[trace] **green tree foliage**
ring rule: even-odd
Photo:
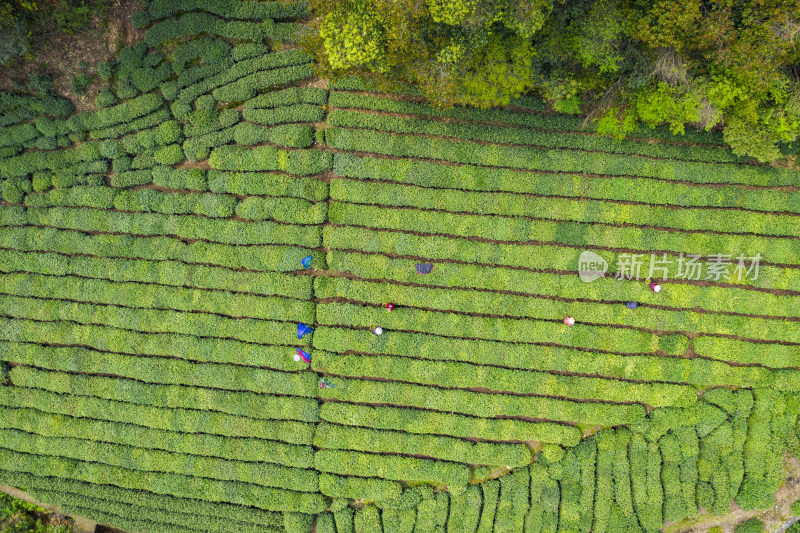
[[[319,35],[307,39],[306,46],[316,57],[324,74],[363,74],[381,86],[418,91],[440,105],[465,104],[482,107],[506,104],[519,95],[530,91],[543,95],[557,112],[588,114],[601,133],[620,139],[644,126],[668,125],[673,134],[683,134],[687,125],[708,129],[719,125],[724,131],[724,139],[737,155],[747,155],[763,162],[779,159],[782,146],[795,140],[800,129],[800,80],[797,73],[800,5],[790,0],[711,0],[583,0],[568,2],[545,0],[428,0],[424,2],[377,0],[311,0],[312,11],[318,16]]]
[[[533,86],[533,59],[536,53],[531,40],[543,27],[553,6],[552,0],[527,0],[520,2],[505,0],[429,0],[425,2],[370,0],[339,0],[332,2],[318,0],[311,5],[318,16],[319,35],[308,40],[309,47],[314,53],[323,71],[335,73],[354,72],[369,75],[384,82],[408,81],[415,85],[425,94],[447,104],[464,103],[485,107],[504,104]]]

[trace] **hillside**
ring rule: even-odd
[[[47,89],[0,93],[0,383],[0,483],[26,489],[38,500],[126,531],[169,533],[190,531],[319,533],[426,532],[448,533],[656,531],[704,511],[717,515],[772,507],[789,456],[800,457],[800,171],[761,164],[732,154],[717,133],[640,129],[623,142],[598,135],[578,117],[551,113],[538,98],[522,97],[503,109],[437,108],[413,93],[383,94],[352,77],[330,83],[316,78],[311,58],[290,39],[307,14],[283,4],[237,0],[153,1],[133,19],[145,38],[97,70],[107,82],[94,111],[75,113],[71,102]],[[298,322],[315,328],[300,339]]]

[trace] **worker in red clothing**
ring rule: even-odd
[[[650,290],[656,293],[659,293],[662,289],[661,285],[652,281],[649,284],[649,286]]]

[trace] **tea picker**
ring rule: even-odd
[[[430,263],[416,263],[416,270],[418,274],[427,274],[431,273],[433,265]]]
[[[297,335],[298,339],[300,339],[306,334],[311,333],[314,329],[314,328],[308,325],[302,323],[298,323],[297,326]]]
[[[659,284],[652,281],[649,283],[649,287],[651,291],[657,293],[661,292],[662,288],[660,284]]]
[[[299,348],[298,347],[297,352],[294,356],[294,360],[298,362],[302,359],[304,362],[309,363],[311,362],[311,354]]]

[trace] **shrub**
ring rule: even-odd
[[[299,50],[287,50],[240,61],[237,63],[229,62],[227,66],[222,62],[212,65],[198,67],[185,72],[185,76],[178,76],[178,86],[186,87],[179,93],[179,99],[192,102],[199,96],[213,91],[215,99],[219,101],[238,100],[246,100],[255,96],[257,90],[262,90],[270,85],[287,83],[311,76],[310,57],[306,53]]]
[[[463,437],[469,436],[488,439],[494,434],[498,440],[536,440],[572,445],[578,442],[579,433],[574,427],[551,423],[534,423],[516,420],[489,419],[479,420],[456,414],[433,414],[413,409],[389,407],[373,408],[347,404],[331,403],[322,406],[322,418],[337,423],[346,424],[348,419],[358,420],[360,426],[406,431],[412,433],[439,433]]]
[[[334,516],[337,533],[355,533],[354,524],[354,509],[349,507],[345,507],[337,511],[334,511]]]
[[[174,101],[178,96],[179,89],[177,83],[174,81],[164,81],[159,87],[162,95],[166,100],[170,101]]]
[[[225,498],[234,503],[269,510],[314,513],[324,510],[325,502],[321,495],[312,493],[302,493],[251,484],[241,484],[237,482],[205,479],[170,473],[146,473],[133,471],[120,467],[97,462],[85,462],[67,458],[43,455],[33,455],[2,450],[0,454],[0,467],[17,471],[30,472],[40,466],[46,467],[48,472],[57,477],[74,477],[81,481],[100,483],[113,476],[118,486],[130,489],[151,490],[156,488],[160,491],[174,496],[214,500]],[[170,480],[164,488],[160,485],[165,480]]]
[[[80,210],[61,208],[42,209],[33,208],[26,211],[31,224],[87,231],[133,232],[142,235],[177,235],[187,238],[227,244],[294,244],[300,246],[305,244],[312,248],[319,246],[321,239],[319,228],[310,226],[294,226],[278,225],[267,222],[256,223],[231,220],[217,220],[200,218],[193,216],[164,215],[155,213],[146,215],[115,212]],[[252,261],[254,257],[247,251],[241,250],[238,257],[226,261]],[[295,267],[304,255],[296,256]],[[273,258],[263,257],[261,261],[271,262]]]
[[[348,451],[320,449],[315,454],[315,466],[320,472],[367,477],[373,476],[391,480],[414,480],[436,482],[455,486],[467,484],[471,478],[469,467],[452,463],[392,455],[381,456]]]
[[[112,179],[112,186],[119,188],[131,187],[148,184],[152,182],[152,172],[148,169],[144,170],[138,170],[118,172]]]
[[[152,174],[154,183],[163,187],[173,189],[184,189],[198,191],[204,191],[208,190],[208,186],[206,178],[206,171],[199,169],[173,169],[167,166],[158,166],[153,169]]]
[[[492,479],[481,483],[481,487],[483,496],[483,501],[481,513],[477,531],[479,533],[492,533],[500,487],[499,481]]]
[[[736,497],[736,501],[739,506],[746,510],[755,510],[768,508],[774,504],[774,491],[766,481],[745,478]]]
[[[184,154],[179,144],[170,144],[155,151],[154,158],[157,163],[163,165],[173,165],[179,163],[184,160]]]
[[[0,146],[9,146],[22,144],[35,138],[39,134],[38,129],[33,124],[28,123],[7,127],[0,130]]]
[[[160,109],[152,113],[126,123],[99,130],[93,130],[89,132],[89,137],[93,139],[116,138],[120,137],[128,133],[144,129],[151,128],[171,119],[170,112],[166,109]]]
[[[209,158],[209,163],[212,168],[220,170],[245,171],[274,170],[280,170],[299,175],[307,175],[321,172],[331,167],[332,159],[331,153],[313,150],[303,150],[285,151],[266,146],[249,149],[238,146],[225,146],[214,149]]]
[[[271,440],[253,439],[239,439],[207,434],[186,434],[178,438],[169,432],[151,428],[145,428],[131,424],[85,419],[49,413],[43,413],[33,409],[0,407],[4,417],[3,427],[16,429],[54,439],[67,438],[84,438],[88,435],[91,441],[108,442],[112,444],[136,446],[141,448],[166,450],[170,452],[204,456],[209,454],[203,450],[214,449],[214,456],[239,461],[261,461],[293,467],[307,468],[313,465],[313,449],[308,446],[300,446]],[[98,437],[105,434],[105,439]]]
[[[501,489],[498,503],[495,527],[497,531],[523,531],[525,516],[530,506],[529,485],[530,477],[527,469],[521,469],[500,478]],[[445,514],[442,526],[446,520],[447,503],[445,499],[442,505]],[[447,496],[447,493],[440,492],[436,495]],[[450,505],[454,503],[451,495]]]
[[[363,499],[377,501],[400,498],[402,491],[402,486],[397,482],[376,478],[366,478],[354,476],[344,477],[322,473],[319,479],[320,492],[327,496],[336,498]]]
[[[0,39],[0,65],[4,65],[15,58],[24,56],[27,52],[29,48],[26,25],[20,18],[7,24],[2,24],[4,34],[2,39]]]
[[[214,218],[227,218],[232,215],[237,201],[235,197],[225,195],[190,193],[168,193],[150,189],[141,189],[135,191],[131,190],[118,192],[114,199],[114,204],[117,209],[127,211],[152,211],[169,214],[195,214],[207,216]]]
[[[471,443],[457,439],[441,436],[408,434],[400,432],[351,427],[322,423],[315,438],[315,445],[320,448],[354,450],[368,452],[393,453],[425,456],[448,461],[460,462],[473,465],[484,464],[489,465],[524,466],[530,462],[530,453],[524,445],[479,442]],[[374,500],[384,498],[368,498]]]
[[[112,170],[118,173],[127,171],[131,169],[132,161],[131,157],[124,156],[113,159],[112,164]]]
[[[111,107],[117,103],[116,97],[110,89],[111,88],[106,87],[101,91],[95,99],[95,104],[97,107],[104,108]]]
[[[147,10],[143,10],[137,12],[132,15],[131,20],[134,27],[139,29],[144,28],[149,25],[152,19],[148,11]]]
[[[735,528],[735,533],[762,533],[764,530],[764,526],[762,522],[757,518],[752,518],[738,524]]]
[[[261,439],[268,439],[296,444],[310,444],[313,431],[313,424],[304,422],[261,419],[219,412],[202,412],[189,409],[179,409],[117,402],[90,396],[74,396],[70,405],[60,405],[52,402],[61,395],[44,390],[6,387],[0,389],[0,399],[3,405],[16,408],[32,408],[43,412],[98,419],[124,423],[131,423],[149,428],[167,430],[172,432],[205,433],[233,437],[255,437]]]
[[[32,386],[38,379],[40,388],[54,392],[75,394],[79,387],[84,387],[85,394],[111,400],[183,409],[211,409],[232,415],[275,420],[292,420],[306,422],[317,421],[318,406],[313,399],[294,396],[277,396],[247,392],[235,392],[220,390],[209,392],[200,388],[162,384],[133,384],[128,380],[93,377],[89,378],[56,372],[48,372],[25,367],[15,367],[10,374],[12,382],[15,386],[27,387]],[[248,406],[255,403],[268,410],[253,416],[247,412]]]
[[[241,117],[238,111],[234,109],[223,110],[220,114],[213,109],[200,109],[190,114],[188,118],[191,123],[185,127],[185,132],[187,137],[194,137],[222,129],[228,128],[239,122]]]
[[[97,111],[88,112],[74,116],[67,121],[68,126],[74,131],[95,130],[101,130],[120,123],[126,123],[155,111],[163,105],[163,101],[159,95],[153,94],[144,94],[133,100],[125,102],[109,108]]]
[[[162,123],[155,128],[142,131],[136,134],[125,137],[122,141],[122,145],[125,151],[131,154],[139,154],[145,152],[151,152],[159,147],[182,141],[183,140],[182,127],[177,121],[170,120]]]
[[[265,128],[249,123],[242,123],[237,125],[234,131],[234,139],[238,144],[245,145],[254,145],[265,141],[282,146],[305,148],[310,146],[314,143],[313,130],[310,125],[297,124],[278,126],[271,128]]]
[[[245,102],[243,106],[245,110],[261,108],[277,108],[283,106],[293,106],[297,104],[315,104],[319,106],[326,104],[328,97],[328,92],[326,89],[293,87],[289,88],[265,93],[257,96]]]
[[[236,214],[245,219],[252,220],[273,220],[301,224],[319,224],[325,221],[327,212],[327,204],[322,202],[313,204],[305,200],[292,198],[267,198],[249,197],[236,204]]]
[[[486,376],[470,375],[468,370],[472,366],[462,363],[416,360],[404,362],[404,358],[386,357],[381,358],[382,367],[364,356],[330,356],[329,363],[334,367],[349,372],[359,364],[363,365],[361,374],[347,374],[352,375],[394,376],[410,382],[423,383],[426,376],[433,372],[444,374],[435,381],[444,387],[446,382],[455,386],[458,379],[465,379],[459,384],[476,383],[490,376],[495,388],[517,392],[547,394],[573,398],[621,401],[624,396],[629,401],[638,401],[648,405],[669,406],[689,405],[695,401],[693,388],[684,386],[663,383],[640,386],[611,379],[581,377],[555,376],[536,371],[527,371],[493,368],[487,370]],[[347,304],[321,304],[319,308],[318,319],[321,324],[367,326],[376,318],[370,308]],[[461,321],[476,337],[504,341],[515,340],[512,333],[514,322],[503,323],[501,319],[489,322],[478,320]],[[405,320],[414,319],[418,331],[433,334],[441,334],[441,312],[421,311],[405,309],[403,315]],[[383,327],[400,329],[399,318],[383,317]],[[539,325],[529,320],[527,333],[533,337]],[[401,352],[412,353],[414,349]]]
[[[71,83],[71,89],[72,93],[80,95],[84,93],[86,89],[91,83],[93,78],[90,74],[86,73],[80,73],[72,78]]]
[[[312,201],[321,201],[327,199],[327,183],[311,178],[300,179],[276,173],[265,173],[241,172],[237,173],[214,170],[210,170],[208,174],[209,188],[214,192],[225,192],[246,195],[266,195],[279,197],[283,196],[306,199]]]
[[[715,147],[680,147],[659,143],[629,140],[623,143],[601,136],[574,135],[573,132],[584,132],[592,128],[585,125],[581,119],[559,115],[546,115],[535,113],[522,113],[505,109],[486,110],[463,107],[441,109],[430,104],[394,99],[385,96],[332,92],[330,98],[331,108],[353,108],[431,117],[458,119],[449,123],[424,120],[407,117],[394,117],[383,126],[374,129],[427,133],[482,140],[536,145],[548,147],[563,147],[605,152],[634,154],[699,161],[742,162],[743,158],[735,156],[728,150]],[[360,119],[365,124],[377,125],[376,118],[366,117],[355,111],[336,110],[330,114],[336,125],[353,124]],[[462,122],[466,120],[498,122],[531,129],[509,127],[498,128]],[[640,133],[641,137],[659,136],[647,130]],[[384,114],[375,117],[390,118]]]
[[[99,161],[101,157],[98,143],[85,143],[75,148],[50,152],[41,151],[37,152],[27,152],[15,157],[0,160],[0,176],[13,177],[22,177],[32,172],[46,169],[68,173],[76,173],[77,166],[84,162],[95,162],[100,163],[92,168],[108,167],[104,161]]]
[[[184,152],[188,160],[193,161],[197,161],[208,158],[212,148],[224,145],[234,140],[234,134],[235,128],[231,127],[226,129],[187,139],[183,145]]]
[[[43,172],[38,172],[33,175],[32,180],[32,187],[33,191],[40,192],[45,191],[52,187],[52,182],[50,174]]]
[[[246,286],[252,294],[265,296],[279,295],[308,300],[311,294],[311,280],[277,272],[241,272],[232,277],[226,268],[191,265],[170,260],[150,261],[135,259],[120,259],[98,258],[86,256],[75,257],[69,260],[52,260],[63,256],[50,253],[7,251],[1,254],[3,271],[23,271],[54,275],[75,275],[80,273],[86,277],[121,282],[140,282],[171,286],[183,286],[190,279],[193,287],[228,290]],[[71,233],[48,230],[43,230],[38,233],[40,248],[48,249],[44,235],[65,234]],[[18,243],[26,238],[26,234],[21,234],[6,228],[7,239],[14,239]],[[283,365],[274,360],[273,367],[293,369],[297,366],[292,362]],[[98,252],[98,247],[88,248],[84,245],[81,250]],[[64,249],[56,246],[49,246],[53,250]],[[70,243],[77,248],[79,243]],[[68,235],[61,235],[65,240]]]
[[[301,258],[309,254],[313,254],[315,264],[324,264],[324,255],[309,249],[291,246],[249,247],[245,250],[220,243],[199,242],[189,245],[183,245],[171,239],[134,238],[127,235],[86,236],[74,231],[64,231],[51,228],[44,229],[7,227],[0,234],[0,238],[7,239],[6,246],[27,250],[47,250],[73,254],[78,250],[91,255],[111,256],[158,261],[171,260],[187,263],[207,263],[235,269],[245,268],[258,271],[288,272],[296,270]],[[0,211],[6,226],[18,225],[22,223],[19,217],[21,213],[10,208]],[[217,281],[230,290],[230,281]],[[308,282],[304,281],[305,291],[310,290]]]
[[[83,364],[66,367],[53,358],[66,354],[70,354],[70,350],[43,350],[40,362],[32,359],[35,352],[29,349],[13,352],[20,362],[29,362],[69,370],[97,368],[113,369],[111,361],[120,365],[119,374],[139,372],[155,382],[204,386],[213,385],[219,387],[221,383],[212,376],[185,377],[187,365],[182,362],[165,363],[160,361],[149,370],[142,371],[141,363],[137,364],[128,356],[109,356],[107,362],[98,359],[102,355],[90,351],[83,354],[87,359]],[[281,354],[286,355],[286,348],[272,347],[254,347],[236,339],[251,340],[254,335],[253,319],[242,324],[246,329],[230,339],[213,338],[194,340],[186,333],[192,333],[191,328],[179,325],[166,328],[171,332],[178,331],[180,335],[173,335],[174,344],[187,348],[200,345],[209,352],[196,358],[204,361],[222,363],[231,361],[230,357],[224,355],[223,351],[234,349],[251,356],[253,364],[257,361],[277,367],[288,367],[291,371],[299,366],[293,363],[279,361]],[[152,328],[142,327],[137,331],[118,333],[108,327],[86,325],[85,313],[92,310],[78,307],[75,312],[81,312],[79,325],[72,326],[64,333],[64,337],[73,340],[84,334],[98,335],[97,339],[85,344],[98,349],[104,349],[104,341],[116,351],[122,351],[121,343],[126,341],[152,355],[170,356],[169,347],[162,339],[153,339]],[[279,385],[271,386],[257,383],[263,378],[280,379],[283,375],[267,372],[245,379],[244,369],[232,372],[242,389],[252,389],[256,392],[267,392],[287,393],[286,385],[303,386],[312,391],[316,382],[313,376],[291,376]],[[52,309],[40,310],[38,315],[30,310],[30,301],[19,298],[4,297],[2,304],[7,307],[14,302],[20,302],[21,309],[16,314],[20,328],[19,338],[33,343],[35,338],[42,342],[45,333],[53,333],[56,329],[50,325],[43,327],[41,333],[32,331],[33,324],[22,319],[30,317],[52,316]],[[182,317],[177,313],[151,313],[139,311],[128,313],[135,317],[150,316],[165,319]],[[261,333],[282,334],[284,345],[292,342],[286,328],[263,327]],[[181,371],[178,375],[158,377],[160,371]],[[294,407],[308,410],[311,406],[306,402],[294,402]],[[109,323],[108,317],[102,317],[101,325]],[[292,417],[305,417],[309,414],[299,414]],[[293,403],[287,400],[286,407],[290,407]]]
[[[348,508],[350,503],[350,498],[334,498],[331,503],[330,508],[332,513],[336,513],[340,511]]]
[[[297,125],[287,125],[274,127],[267,130],[267,134],[266,141],[276,145],[301,148],[306,148],[311,146],[314,141],[313,129],[310,125],[299,124]]]
[[[180,100],[176,100],[170,104],[170,109],[175,118],[181,120],[188,120],[189,115],[191,112],[191,105],[186,101]]]
[[[234,61],[240,61],[268,54],[270,51],[267,46],[262,43],[241,43],[233,48],[231,51],[231,55]]]
[[[800,499],[791,504],[790,512],[795,516],[800,517]]]
[[[317,473],[308,469],[301,469],[266,463],[260,467],[264,475],[259,476],[240,461],[200,456],[181,454],[115,444],[98,443],[93,441],[64,437],[52,439],[36,434],[28,434],[0,428],[0,432],[8,448],[23,453],[39,453],[60,458],[67,458],[85,461],[92,454],[95,461],[106,466],[110,465],[125,468],[133,473],[149,474],[153,472],[192,475],[194,467],[206,472],[209,478],[225,482],[238,482],[305,492],[315,492],[317,484]],[[142,465],[153,464],[153,471],[142,471]]]
[[[726,387],[719,387],[706,391],[703,395],[703,400],[719,407],[727,413],[732,415],[736,410],[736,399],[732,390]]]
[[[637,421],[644,417],[644,409],[638,405],[611,405],[598,402],[572,402],[564,400],[529,396],[510,397],[459,390],[447,390],[432,396],[432,391],[427,386],[395,383],[378,388],[370,381],[361,381],[354,379],[339,378],[347,387],[323,390],[321,396],[357,402],[373,395],[377,403],[393,403],[388,400],[396,395],[406,396],[406,404],[410,407],[430,407],[435,404],[438,410],[487,418],[491,418],[501,414],[508,416],[521,416],[525,412],[537,412],[543,418],[551,420],[580,421],[587,423],[605,425],[619,425]],[[573,440],[574,432],[557,424],[542,426],[533,426],[528,428],[542,430],[539,440],[562,444],[564,439]],[[478,425],[472,434],[461,431],[460,436],[478,436]],[[378,402],[376,398],[384,398],[384,402]],[[481,421],[481,425],[493,422]]]
[[[26,200],[27,205],[43,207],[53,205],[83,207],[90,207],[108,209],[113,208],[113,202],[114,190],[104,186],[99,187],[78,185],[67,189],[59,189],[53,190],[47,193],[27,195]]]
[[[307,63],[300,65],[290,66],[257,72],[228,83],[213,90],[213,97],[219,101],[231,101],[246,100],[254,97],[260,89],[271,86],[287,84],[313,76],[314,72],[313,67]],[[271,54],[264,57],[270,57],[278,54]]]
[[[701,438],[708,435],[723,423],[727,421],[728,415],[721,410],[706,402],[700,402],[700,417],[696,429],[697,435]]]
[[[131,72],[131,82],[135,88],[144,93],[148,93],[157,87],[168,78],[172,73],[171,66],[165,62],[154,68],[147,67],[143,67],[136,69]]]
[[[562,460],[565,454],[564,449],[557,445],[553,444],[545,444],[542,449],[541,454],[546,459],[548,463],[556,463]]]
[[[246,105],[243,113],[244,119],[258,124],[267,125],[273,125],[296,122],[318,122],[324,119],[324,111],[320,105],[302,104],[302,103],[283,107],[278,107],[271,109],[253,108]],[[258,98],[249,101],[259,100]],[[262,106],[266,103],[262,101]]]
[[[231,48],[224,40],[217,38],[202,37],[194,40],[189,40],[178,45],[172,53],[172,65],[175,72],[179,76],[185,72],[187,68],[187,64],[194,59],[199,58],[204,65],[210,65],[215,63],[222,62],[230,56]]]
[[[177,14],[183,11],[201,10],[221,16],[242,19],[260,19],[271,18],[280,19],[301,17],[307,15],[307,9],[306,5],[288,4],[282,4],[277,2],[257,3],[253,4],[246,2],[233,2],[222,0],[190,0],[183,2],[178,6],[168,0],[152,0],[149,5],[149,13],[155,19],[166,18]]]
[[[461,163],[545,171],[587,172],[615,175],[632,175],[672,180],[682,180],[700,182],[739,183],[765,186],[787,184],[792,180],[790,173],[783,170],[764,167],[739,166],[672,160],[655,160],[643,165],[642,160],[623,155],[574,152],[559,150],[543,151],[530,148],[491,146],[468,141],[455,141],[366,130],[343,129],[338,127],[330,127],[326,132],[330,145],[343,150],[365,151],[390,155],[437,159]]]
[[[311,529],[312,523],[314,518],[313,515],[302,513],[296,513],[288,512],[283,514],[284,520],[284,530],[288,533],[308,533]]]
[[[106,62],[101,62],[97,64],[97,75],[102,79],[106,81],[110,81],[113,76],[113,65]]]
[[[123,74],[119,74],[116,81],[114,90],[117,97],[122,100],[127,100],[136,97],[139,93],[139,92],[130,80],[130,73],[128,72]]]
[[[429,233],[442,233],[442,226],[454,228],[446,230],[448,235],[475,236],[495,241],[513,242],[530,239],[546,242],[558,242],[575,246],[602,246],[601,240],[614,238],[619,243],[626,243],[635,250],[643,240],[674,251],[673,255],[684,249],[701,249],[705,246],[727,246],[726,254],[736,255],[732,245],[774,247],[774,252],[788,257],[789,249],[783,237],[771,236],[726,235],[718,239],[689,233],[680,234],[646,226],[639,227],[617,228],[612,232],[583,218],[590,209],[585,205],[577,210],[582,214],[573,218],[568,213],[572,202],[561,199],[544,199],[540,202],[509,195],[492,195],[498,206],[508,202],[508,210],[499,209],[504,215],[514,211],[513,203],[525,204],[529,212],[517,212],[521,217],[507,217],[502,228],[489,227],[492,217],[467,214],[481,211],[498,212],[498,207],[490,207],[492,199],[486,199],[484,195],[475,195],[446,191],[382,185],[379,192],[367,196],[369,204],[376,204],[418,207],[428,210],[433,202],[437,206],[448,205],[448,211],[414,211],[415,217],[405,216],[409,209],[384,210],[384,216],[402,213],[407,221],[426,221],[413,229],[420,231],[420,226]],[[342,200],[347,200],[358,191],[374,191],[379,188],[375,183],[350,182],[332,183],[332,188]],[[788,219],[775,220],[774,234],[788,235]],[[678,351],[688,345],[677,336],[667,348]],[[676,222],[676,226],[704,225],[702,216],[691,222]],[[379,209],[374,205],[364,208],[365,212]],[[385,227],[394,222],[389,219],[378,226]],[[541,220],[537,217],[555,218],[551,221]],[[392,227],[405,229],[410,226],[397,225]],[[474,208],[478,202],[487,207]]]
[[[141,153],[134,156],[131,163],[131,168],[135,170],[145,169],[149,169],[157,164],[153,156],[152,150],[147,152]]]
[[[8,202],[17,204],[22,202],[26,192],[20,187],[22,181],[11,179],[5,179],[0,186],[0,195],[2,199]]]
[[[332,512],[325,512],[316,516],[315,528],[318,533],[336,533],[334,520]]]

